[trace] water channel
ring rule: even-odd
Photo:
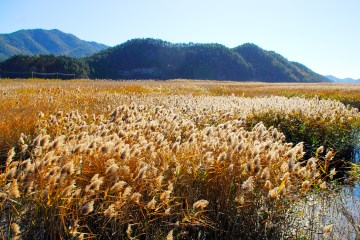
[[[307,197],[294,207],[294,211],[299,213],[297,218],[294,222],[294,229],[299,232],[299,236],[309,239],[343,239],[356,240],[360,239],[360,181],[346,185],[336,186],[325,192],[321,191],[310,195]],[[352,161],[357,164],[360,164],[360,145],[355,148]],[[327,226],[331,226],[331,231],[327,233],[323,229]]]

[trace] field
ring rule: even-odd
[[[360,119],[360,86],[332,84],[269,84],[182,80],[164,81],[114,81],[0,80],[0,87],[0,206],[2,214],[0,221],[0,236],[4,239],[73,239],[280,239],[337,238],[336,225],[327,218],[316,224],[302,226],[298,221],[308,210],[299,208],[311,193],[318,192],[329,195],[335,183],[341,181],[343,176],[348,174],[354,147],[359,144]],[[358,171],[353,166],[350,178],[358,178]]]

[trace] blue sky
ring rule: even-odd
[[[360,0],[224,0],[101,0],[0,0],[0,33],[9,33],[22,29],[42,28],[47,29],[56,29],[73,34],[84,40],[94,41],[112,46],[119,44],[133,38],[153,37],[173,42],[219,43],[229,47],[234,47],[247,42],[254,43],[267,50],[272,50],[281,54],[291,61],[297,61],[304,64],[313,70],[324,75],[331,74],[342,78],[347,77],[360,78]]]

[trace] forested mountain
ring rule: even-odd
[[[88,59],[91,71],[90,76],[98,78],[125,79],[146,79],[150,78],[157,79],[185,78],[194,79],[205,79],[272,82],[322,82],[329,81],[324,77],[315,73],[301,64],[289,61],[280,55],[274,52],[264,50],[253,44],[245,44],[235,48],[231,49],[219,44],[174,44],[160,40],[150,39],[134,39],[117,46],[95,54]]]
[[[70,56],[76,58],[88,56],[107,48],[108,46],[94,42],[90,42],[82,40],[71,34],[64,33],[58,30],[31,29],[33,30],[22,30],[8,34],[0,34],[0,60],[4,60],[12,56],[20,54],[27,55],[49,54]]]
[[[84,77],[106,79],[173,79],[178,78],[193,79],[249,81],[276,82],[325,82],[330,80],[320,75],[315,73],[301,64],[289,61],[277,53],[264,50],[253,44],[245,44],[232,49],[219,44],[175,44],[161,40],[147,38],[149,39],[134,39],[84,58],[78,59],[50,56],[41,56],[31,57],[19,56],[11,58],[0,64],[0,71],[5,72],[32,72],[53,72],[76,73],[76,77]]]
[[[134,39],[117,46],[98,53],[89,58],[89,63],[91,70],[91,76],[98,78],[125,79],[145,79],[149,78],[158,79],[184,78],[193,79],[241,80],[248,80],[252,78],[252,68],[242,57],[224,46],[219,44],[174,44],[160,40],[150,39]]]
[[[233,50],[241,55],[253,68],[253,79],[256,81],[281,82],[321,82],[328,81],[323,76],[315,73],[305,66],[299,63],[295,62],[291,62],[279,54],[272,51],[267,51],[262,49],[254,44],[248,43],[237,47],[233,49]]]

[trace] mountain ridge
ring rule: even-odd
[[[305,81],[308,79],[314,79],[310,82],[318,82],[325,81],[323,76],[317,74],[308,68],[304,65],[297,62],[289,61],[284,57],[276,52],[272,51],[265,50],[258,46],[252,43],[246,43],[232,49],[237,52],[243,56],[246,61],[252,65],[255,70],[254,73],[254,79],[266,79],[272,82],[282,82],[281,79],[292,79],[291,83],[292,82],[298,82]]]
[[[331,81],[337,83],[356,83],[360,84],[360,79],[346,78],[341,79],[331,75],[326,75],[325,77],[329,79]]]
[[[26,55],[15,55],[0,64],[0,69],[3,73],[3,77],[13,77],[10,73],[4,76],[4,72],[38,72],[43,73],[58,72],[74,74],[79,77],[88,78],[113,79],[174,79],[178,78],[191,79],[250,81],[273,82],[326,82],[331,81],[299,63],[288,61],[285,57],[273,51],[269,51],[251,43],[246,43],[234,48],[230,48],[218,43],[172,43],[160,39],[146,38],[132,39],[113,47],[102,45],[103,49],[84,57],[75,59],[63,56],[81,52],[81,47],[69,49],[68,45],[75,46],[80,41],[85,42],[70,34],[66,34],[57,29],[50,30],[35,29],[31,30],[20,30],[12,34],[26,38],[27,44],[15,37],[7,37],[8,48],[20,51],[26,49],[31,52]],[[97,46],[97,42],[86,42],[87,46],[93,44]],[[0,43],[0,56],[4,48]],[[0,38],[4,42],[4,33]],[[8,42],[12,40],[12,45]]]
[[[23,29],[12,33],[4,34],[0,34],[0,60],[4,60],[12,56],[22,54],[26,55],[53,54],[57,56],[63,55],[77,58],[89,56],[109,47],[105,45],[91,41],[85,41],[80,39],[74,35],[69,33],[65,33],[57,29],[46,30],[44,29]]]
[[[328,82],[328,79],[314,72],[305,66],[299,63],[289,61],[281,55],[274,52],[265,50],[254,44],[247,43],[234,48],[229,48],[223,45],[215,43],[172,43],[159,39],[143,38],[141,39],[132,39],[118,45],[95,54],[88,58],[90,67],[92,71],[91,75],[96,78],[127,79],[166,79],[177,78],[200,79],[226,80],[245,81],[280,82]]]

